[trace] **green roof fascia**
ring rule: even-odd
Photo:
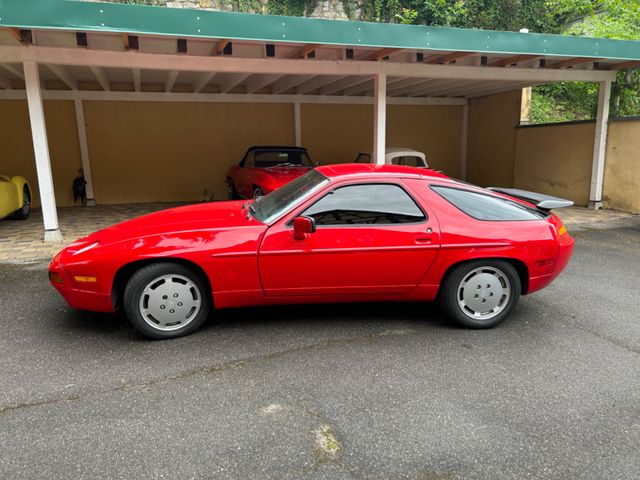
[[[0,26],[15,27],[26,29],[50,29],[99,32],[124,32],[134,34],[162,35],[189,38],[218,38],[272,42],[310,43],[351,47],[399,48],[421,50],[464,51],[499,54],[524,54],[548,56],[582,57],[621,60],[640,60],[640,41],[627,41],[559,35],[480,30],[320,19],[148,6],[68,0],[0,0]]]

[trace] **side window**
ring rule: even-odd
[[[547,217],[545,213],[510,200],[492,195],[473,192],[468,190],[434,185],[431,188],[450,203],[466,214],[478,220],[493,221],[535,220]]]
[[[367,164],[372,162],[372,158],[370,154],[362,153],[357,156],[357,157],[354,162],[355,163],[363,163]]]
[[[329,193],[305,211],[303,215],[314,217],[317,226],[328,225],[350,225],[389,224],[415,223],[423,221],[427,218],[411,197],[400,186],[389,184],[365,184],[341,187]]]

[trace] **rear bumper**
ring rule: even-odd
[[[566,234],[567,238],[562,241],[559,245],[558,255],[551,274],[534,277],[530,277],[529,282],[529,286],[527,290],[527,294],[540,290],[548,285],[556,278],[557,278],[567,265],[571,257],[574,246],[574,240]]]

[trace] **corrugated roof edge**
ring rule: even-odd
[[[308,43],[354,47],[402,48],[423,51],[466,51],[495,54],[518,54],[620,60],[640,60],[640,42],[544,34],[495,31],[349,21],[226,12],[68,0],[1,0],[0,5],[0,26],[15,27],[27,29],[55,29],[98,32],[118,32],[198,38],[222,38],[232,40],[249,40],[279,43]]]

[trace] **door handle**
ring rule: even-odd
[[[426,229],[425,233],[415,234],[415,239],[416,243],[431,243],[433,230],[430,227]]]

